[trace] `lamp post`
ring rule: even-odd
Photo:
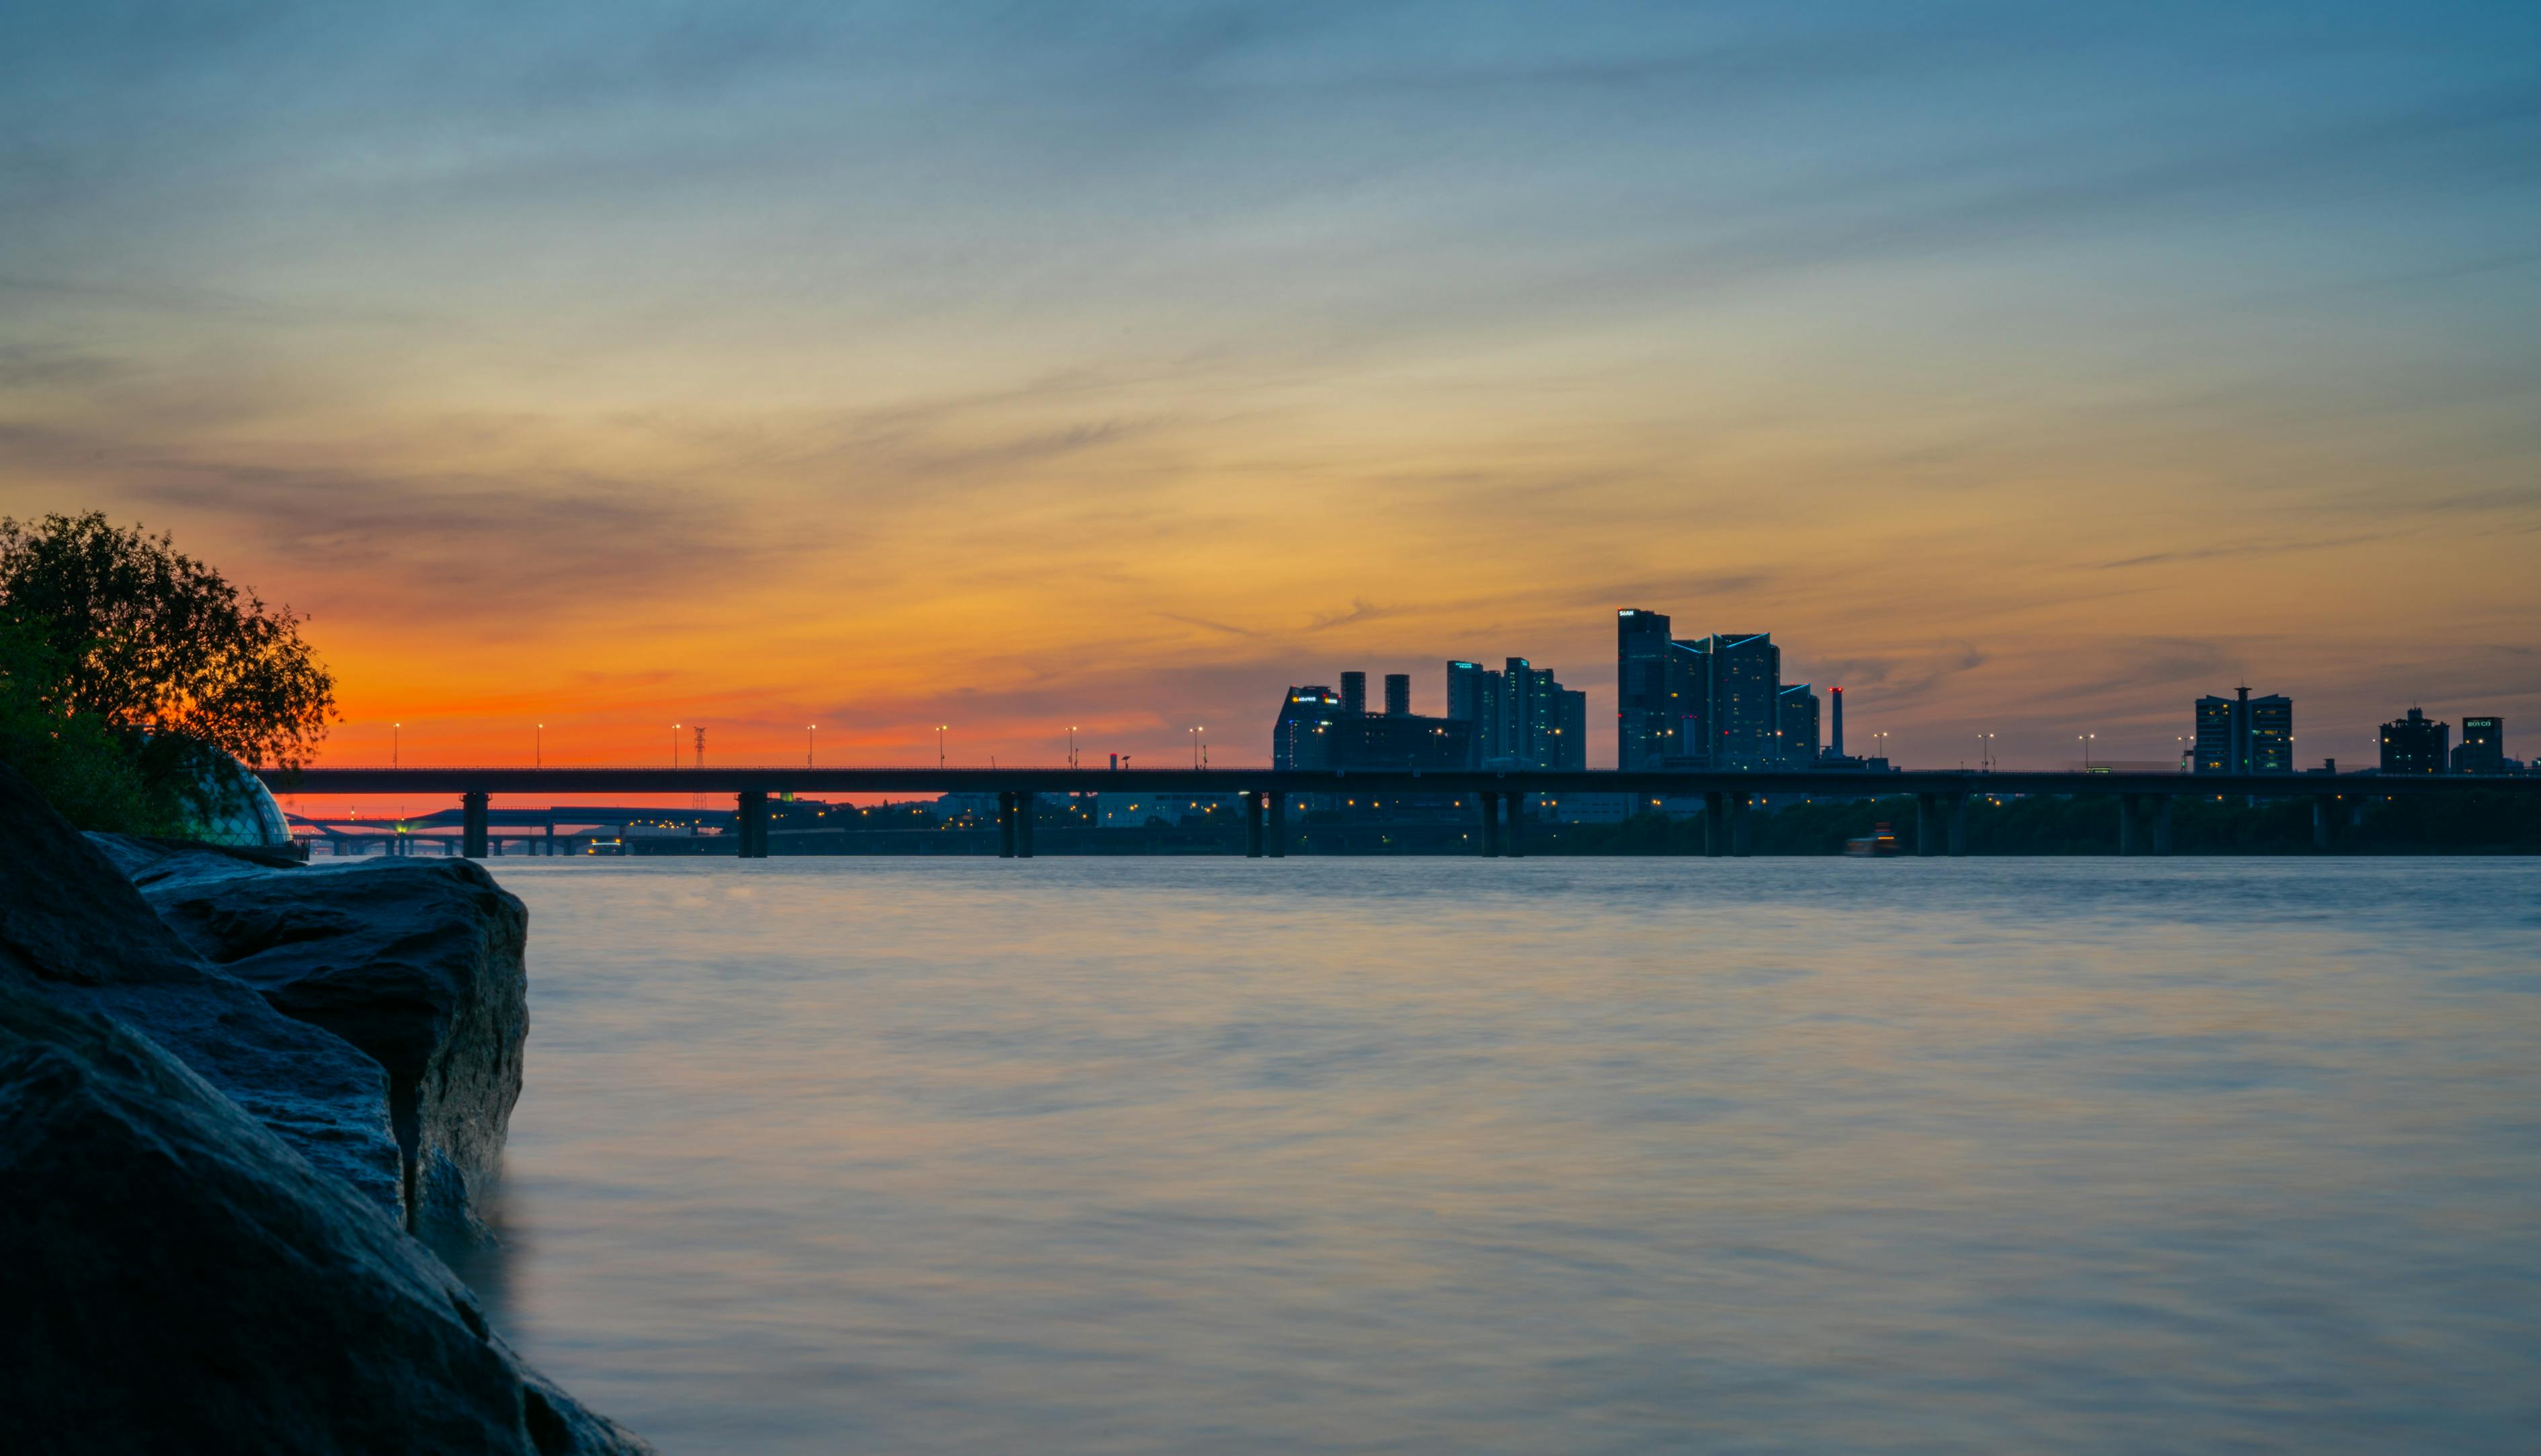
[[[1071,725],[1067,731],[1067,764],[1070,769],[1079,767],[1079,751],[1076,736],[1079,730],[1075,725]]]
[[[815,741],[814,737],[817,725],[806,724],[807,741],[806,764],[807,769],[814,766],[815,757]]]
[[[534,767],[543,768],[543,738],[544,724],[540,723],[536,725],[534,737]]]
[[[2090,746],[2095,739],[2096,734],[2077,734],[2077,740],[2082,746],[2084,770],[2088,771],[2091,766]]]
[[[939,725],[937,730],[939,751],[938,762],[939,770],[945,766],[945,741],[944,737],[949,725]]]
[[[682,724],[674,723],[671,727],[671,748],[672,765],[676,771],[680,767],[679,749],[679,736]]]
[[[1196,769],[1204,764],[1204,751],[1202,735],[1204,731],[1202,727],[1195,726],[1190,729],[1194,750],[1194,765]]]
[[[393,736],[392,764],[393,768],[398,766],[399,763],[401,734],[401,723],[393,722]]]
[[[1979,733],[1978,737],[1981,751],[1980,764],[1980,771],[1991,771],[1994,764],[1991,749],[1992,742],[1998,736],[1992,733]]]

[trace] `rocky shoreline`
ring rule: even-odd
[[[524,908],[472,862],[401,860],[313,871],[186,844],[80,835],[0,764],[0,1291],[1,1447],[25,1452],[404,1452],[640,1453],[649,1447],[539,1377],[488,1326],[474,1297],[427,1247],[480,1242],[508,1118],[520,1091],[527,1027]]]

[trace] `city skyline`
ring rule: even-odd
[[[2534,103],[2541,17],[2505,8],[2133,9],[2122,14],[1824,5],[1718,14],[1238,4],[1164,13],[1093,4],[1021,22],[954,5],[893,16],[732,7],[356,15],[240,4],[138,24],[82,8],[28,8],[0,24],[0,107],[19,163],[0,175],[0,513],[106,509],[310,614],[346,715],[321,762],[384,759],[393,721],[415,763],[525,757],[533,722],[561,762],[641,762],[670,723],[710,723],[720,752],[786,762],[810,722],[839,761],[924,759],[939,725],[974,760],[1054,757],[1063,734],[1159,761],[1223,722],[1228,753],[1268,754],[1261,705],[1334,662],[1398,673],[1526,645],[1614,721],[1606,613],[1663,604],[1690,632],[1772,623],[1791,681],[1848,689],[1855,752],[1879,732],[1901,762],[1954,764],[1987,733],[2009,764],[2174,755],[2182,700],[2258,682],[2304,704],[2298,760],[2363,761],[2393,715],[2541,712],[2541,491]]]

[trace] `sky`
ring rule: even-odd
[[[1283,688],[1408,670],[1417,711],[1443,710],[1443,661],[1526,656],[1589,693],[1593,766],[1613,764],[1614,612],[1665,611],[1681,633],[1771,630],[1790,680],[1847,688],[1850,724],[1913,766],[1952,766],[1989,730],[2011,764],[2175,757],[2195,695],[2243,684],[2294,697],[2298,758],[2367,759],[2373,724],[2404,709],[2503,712],[2518,755],[2541,700],[2541,5],[2500,4],[81,4],[0,7],[0,514],[97,509],[146,524],[309,620],[343,710],[319,762],[412,764],[527,763],[540,722],[546,763],[668,762],[671,723],[706,726],[714,763],[928,761],[1057,763],[1070,725],[1087,752],[1185,762],[1198,724],[1216,764],[1263,763]]]

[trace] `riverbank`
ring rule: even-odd
[[[14,1452],[520,1452],[527,1456],[612,1456],[650,1449],[530,1369],[487,1322],[475,1296],[422,1242],[482,1239],[477,1202],[490,1190],[519,1080],[526,1032],[525,910],[473,864],[418,862],[307,871],[145,840],[92,840],[67,825],[14,772],[0,765],[0,1242],[11,1254],[0,1266],[0,1445]]]

